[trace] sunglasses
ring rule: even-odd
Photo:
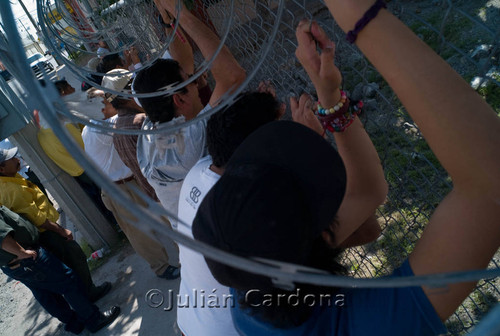
[[[110,104],[118,95],[113,94],[109,93],[105,93],[105,98]]]

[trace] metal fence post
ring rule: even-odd
[[[69,175],[63,171],[54,163],[48,158],[38,142],[37,135],[37,128],[32,124],[30,124],[10,137],[19,148],[22,153],[23,159],[32,167],[36,167],[36,174],[44,185],[71,219],[86,241],[95,249],[112,246],[118,242],[118,236],[109,223],[76,181]]]

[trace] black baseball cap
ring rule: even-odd
[[[193,223],[193,234],[196,239],[228,252],[245,257],[258,257],[306,266],[310,266],[310,258],[314,243],[328,226],[332,224],[345,193],[346,185],[346,174],[344,165],[337,151],[322,137],[307,127],[291,121],[275,121],[261,127],[249,136],[237,149],[229,161],[223,175],[206,196],[201,204]],[[223,285],[242,290],[253,288],[269,288],[274,287],[270,278],[246,272],[206,258],[207,263],[214,277]]]

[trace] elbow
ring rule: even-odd
[[[385,203],[387,198],[388,192],[388,184],[384,177],[376,182],[378,183],[373,183],[363,189],[359,195],[365,199],[368,204],[375,210],[381,205]]]
[[[374,241],[379,238],[382,232],[382,228],[381,227],[374,215],[374,216],[372,216],[366,221],[362,227],[363,235],[362,233],[363,238],[361,244],[359,245],[362,245],[370,243]]]
[[[242,67],[238,65],[237,69],[233,70],[231,75],[230,80],[233,87],[239,87],[245,80],[247,76],[246,77],[246,72]]]
[[[215,80],[216,84],[216,89],[213,91],[217,91],[232,93],[245,81],[246,77],[246,72],[239,64],[235,63],[236,64],[229,64],[224,68],[217,67],[217,69],[214,67],[212,70],[212,74]]]
[[[378,185],[375,197],[377,201],[377,206],[384,204],[387,198],[389,189],[387,181],[384,179],[386,178],[382,178],[382,179]]]

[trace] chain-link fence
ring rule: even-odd
[[[400,102],[382,77],[355,47],[345,42],[344,34],[334,22],[328,10],[321,1],[235,0],[192,0],[186,2],[193,12],[221,37],[227,35],[225,43],[243,67],[253,76],[248,88],[255,88],[261,80],[271,80],[279,97],[285,102],[289,96],[307,92],[314,95],[314,90],[294,54],[296,46],[295,27],[302,18],[316,19],[336,42],[336,62],[344,75],[343,87],[354,100],[362,99],[366,105],[361,118],[379,153],[389,185],[388,201],[378,210],[378,220],[383,229],[381,237],[371,244],[345,251],[344,261],[353,277],[374,277],[388,274],[408,256],[438,203],[451,190],[451,181]],[[389,9],[447,61],[500,114],[500,71],[499,67],[500,47],[500,0],[461,1],[431,0],[415,2],[396,0],[389,3]],[[169,37],[164,35],[157,22],[157,12],[151,0],[110,1],[82,0],[47,2],[41,6],[46,23],[48,38],[61,41],[81,52],[79,57],[66,58],[67,65],[83,78],[90,70],[87,66],[88,61],[95,56],[98,42],[103,39],[114,52],[121,52],[132,45],[138,48],[145,64],[153,60],[162,52]],[[455,335],[467,333],[500,299],[500,284],[498,278],[481,280],[474,291],[446,323],[450,333]],[[72,14],[70,9],[60,8],[59,13],[66,13],[67,27],[62,22],[48,19],[54,8],[68,3],[81,4],[81,14]],[[500,253],[491,261],[490,268],[498,268]],[[197,52],[196,58],[201,65],[202,57]]]
[[[386,204],[378,210],[378,219],[383,229],[381,237],[374,243],[348,250],[345,254],[345,262],[354,276],[365,277],[387,275],[405,259],[413,248],[437,204],[451,190],[451,181],[400,102],[385,81],[356,48],[345,42],[344,33],[337,27],[328,10],[321,1],[287,1],[279,26],[279,32],[272,44],[272,49],[251,84],[255,87],[260,80],[271,80],[284,101],[289,94],[298,95],[303,92],[314,94],[314,90],[293,54],[296,46],[295,27],[302,18],[314,18],[326,29],[336,42],[336,61],[344,76],[344,88],[354,100],[362,99],[366,103],[362,120],[377,149],[383,165],[389,185],[389,194]],[[482,95],[500,115],[500,71],[499,67],[500,1],[433,1],[415,2],[407,1],[394,1],[389,4],[390,10],[394,13],[439,54]],[[251,69],[260,56],[259,49],[266,41],[267,32],[272,28],[276,18],[277,1],[238,1],[236,20],[226,43],[245,69]],[[475,290],[448,321],[447,326],[451,334],[464,334],[483,317],[500,298],[500,283],[498,278],[482,280]],[[220,25],[220,19],[210,1],[205,1],[205,17]],[[499,253],[491,262],[490,267],[499,268]],[[220,15],[224,15],[223,2],[216,2],[220,9]]]

